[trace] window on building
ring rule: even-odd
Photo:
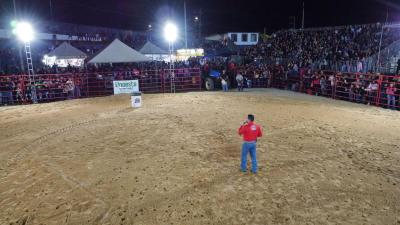
[[[231,39],[233,42],[237,42],[237,36],[238,38],[237,34],[231,34]]]
[[[242,40],[241,38],[242,42],[248,42],[248,34],[242,34]]]
[[[251,42],[257,42],[257,34],[253,33],[252,35],[251,33]]]

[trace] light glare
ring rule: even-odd
[[[20,40],[24,42],[29,42],[33,40],[34,38],[34,32],[32,27],[29,23],[25,22],[18,22],[16,25],[14,30],[13,31],[13,32],[17,37]]]
[[[176,26],[172,23],[168,22],[165,27],[164,30],[165,39],[169,42],[173,43],[174,42],[176,41],[178,34],[178,30]]]

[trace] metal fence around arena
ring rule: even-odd
[[[302,75],[296,76],[288,76],[281,74],[273,74],[272,77],[271,87],[305,93],[312,95],[316,95],[363,104],[373,105],[386,108],[400,109],[400,76],[392,76],[375,74],[355,73],[343,73],[331,71],[324,71],[322,76],[326,77],[325,83],[320,81],[322,80]],[[390,90],[390,85],[394,88]]]
[[[36,90],[37,100],[39,103],[59,101],[70,99],[85,98],[113,95],[113,80],[139,80],[139,90],[144,93],[167,93],[176,92],[199,91],[202,87],[200,68],[184,68],[171,70],[167,69],[154,70],[132,71],[97,72],[89,73],[76,73],[54,74],[38,74],[34,76],[34,81],[30,80],[28,75],[4,75],[0,76],[0,105],[28,104],[32,103],[32,92],[33,86]]]

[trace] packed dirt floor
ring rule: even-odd
[[[171,94],[143,95],[143,108],[133,110],[130,106],[130,96],[125,95],[91,99],[74,100],[55,103],[0,108],[0,224],[72,224],[135,224],[152,225],[175,224],[179,225],[206,224],[248,225],[261,224],[400,224],[400,112],[278,90],[269,89],[240,93],[204,92]],[[241,173],[239,169],[241,140],[237,133],[237,129],[249,113],[256,115],[256,122],[263,126],[265,135],[258,143],[258,155],[260,170],[257,175]]]

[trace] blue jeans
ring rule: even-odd
[[[252,165],[252,172],[255,173],[257,172],[258,166],[257,168],[256,150],[256,142],[244,142],[242,146],[241,163],[241,169],[243,172],[247,171],[247,156],[249,152],[250,154]]]
[[[228,85],[226,84],[224,85],[223,83],[222,88],[224,92],[227,92],[228,90]]]
[[[396,100],[395,96],[393,95],[387,95],[387,100],[388,108],[393,108],[393,110],[396,106],[395,102]]]

